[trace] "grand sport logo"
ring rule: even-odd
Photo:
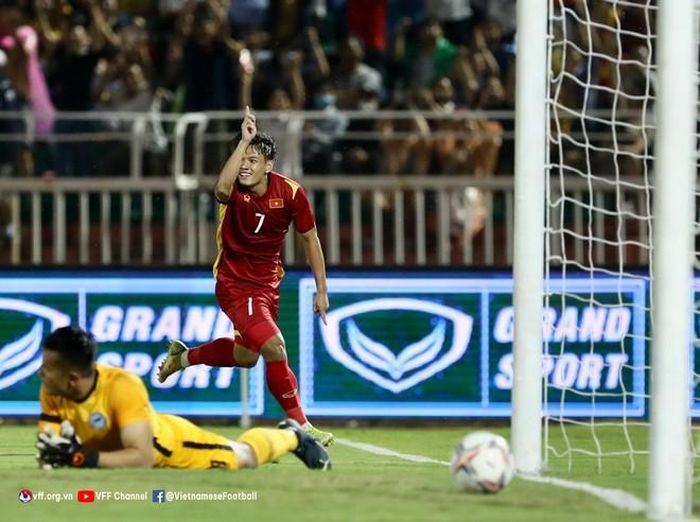
[[[40,349],[43,337],[52,330],[70,324],[70,319],[67,315],[46,306],[18,299],[0,298],[0,389],[8,388],[20,381],[34,374],[40,367],[42,362]],[[33,324],[29,329],[17,332],[8,326],[14,323],[25,324],[27,318],[33,319]]]
[[[408,298],[381,298],[354,303],[331,312],[327,316],[327,326],[320,330],[326,349],[335,360],[353,372],[383,388],[397,394],[427,379],[458,361],[467,350],[474,320],[459,310],[432,302]],[[420,312],[434,316],[433,329],[423,337],[405,347],[397,355],[385,345],[362,332],[354,319],[361,314],[383,314],[389,333],[393,327],[386,319],[390,318],[389,313],[399,311]],[[446,339],[449,322],[453,324],[451,339]]]

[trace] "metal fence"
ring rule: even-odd
[[[181,114],[161,112],[155,103],[152,111],[144,113],[92,111],[88,112],[58,112],[54,118],[54,132],[46,134],[36,132],[35,117],[30,111],[15,112],[7,111],[0,112],[0,121],[5,124],[0,132],[0,147],[29,147],[39,151],[38,174],[45,168],[51,169],[61,162],[61,150],[85,145],[92,161],[86,163],[86,168],[75,173],[78,177],[100,176],[141,178],[188,174],[214,174],[225,157],[231,140],[238,130],[243,112],[237,111],[223,111]],[[259,127],[277,139],[283,162],[277,167],[287,175],[298,177],[304,174],[300,150],[314,140],[340,144],[340,148],[352,140],[369,142],[393,148],[402,146],[402,140],[428,138],[434,142],[447,138],[468,139],[487,132],[476,123],[493,122],[500,123],[501,173],[512,173],[512,148],[514,137],[514,112],[457,110],[440,112],[405,110],[372,112],[354,111],[288,111],[284,113],[265,111],[257,112]],[[575,149],[578,141],[586,140],[593,149],[611,145],[613,137],[607,127],[586,129],[585,135],[579,127],[577,114],[562,113],[559,120],[570,123],[567,133]],[[623,147],[634,142],[636,136],[630,133],[617,136],[617,146]],[[324,169],[317,174],[361,174],[357,171]],[[592,110],[589,116],[603,119],[610,116],[610,111]],[[625,121],[626,111],[618,110],[614,116],[620,121]],[[402,174],[418,174],[410,163]],[[6,155],[0,154],[0,162],[9,161]],[[44,156],[51,157],[50,165],[45,165]],[[474,173],[462,170],[465,175]]]
[[[183,190],[172,178],[147,178],[136,181],[126,178],[94,179],[11,179],[1,181],[2,198],[9,208],[9,244],[0,250],[0,263],[12,265],[198,265],[211,263],[215,256],[216,205],[212,190],[214,178],[205,176],[200,182]],[[314,177],[302,180],[317,214],[319,232],[329,265],[468,266],[509,266],[512,262],[513,206],[513,177],[486,177]],[[645,264],[649,252],[635,245],[645,245],[648,229],[636,219],[597,212],[589,224],[585,205],[573,205],[567,210],[563,199],[552,220],[559,234],[551,246],[552,254],[566,251],[565,258],[586,265],[592,258],[597,265],[614,263],[621,254],[631,263]],[[303,264],[305,260],[293,233],[288,235],[282,258],[286,264]],[[609,195],[596,195],[598,208],[617,205],[621,194],[612,186],[600,183],[600,189],[609,189]],[[577,184],[567,181],[568,198],[584,202],[590,185],[584,180]],[[593,244],[587,239],[589,227],[611,238],[609,247],[599,240]],[[631,206],[641,196],[633,190],[621,197]],[[624,253],[620,253],[619,238],[628,238]]]

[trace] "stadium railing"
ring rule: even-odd
[[[211,191],[218,168],[237,129],[241,112],[171,114],[152,111],[148,113],[59,113],[57,117],[67,121],[99,122],[99,129],[61,134],[39,135],[33,132],[32,118],[26,113],[0,112],[0,119],[21,119],[26,125],[24,132],[0,133],[3,143],[51,145],[72,142],[91,147],[106,168],[82,177],[0,177],[0,264],[149,265],[180,265],[209,264],[215,255],[216,206]],[[444,175],[390,175],[379,172],[368,176],[348,172],[330,175],[303,175],[302,181],[315,207],[329,265],[480,266],[508,266],[512,265],[513,177],[508,175],[476,176],[469,173]],[[610,231],[611,237],[641,236],[646,230],[634,228],[634,220],[618,222],[600,215],[593,224],[584,222],[583,207],[562,205],[565,210],[551,228],[561,231],[561,242],[553,247],[569,253],[567,257],[583,260],[586,229]],[[486,119],[502,121],[504,144],[512,139],[512,112],[459,111],[450,115],[409,111],[384,111],[370,114],[354,111],[330,114],[334,118],[388,120],[399,122],[420,116],[451,120]],[[326,111],[258,114],[261,128],[275,128],[274,123],[288,125],[294,120],[296,133],[281,133],[280,152],[301,146],[307,123],[330,118]],[[604,192],[594,204],[603,208],[623,202],[632,211],[643,202],[633,178],[619,190],[603,181],[596,182]],[[387,136],[374,128],[357,131],[347,128],[334,139],[383,140]],[[283,259],[288,264],[303,263],[303,256],[292,234],[288,236]],[[583,179],[578,185],[567,182],[566,200],[585,201],[590,183]],[[598,242],[592,254],[600,264],[613,256],[605,242]],[[416,133],[398,123],[390,138],[409,138]],[[288,153],[279,170],[289,174],[300,175]],[[145,151],[156,151],[163,161],[154,166],[145,164]],[[628,243],[630,259],[637,257],[634,238]],[[109,169],[121,161],[125,168],[115,173]],[[442,133],[434,130],[429,137],[439,139]],[[604,141],[605,132],[596,138]]]
[[[216,206],[212,190],[215,177],[205,176],[183,188],[172,178],[143,178],[136,183],[130,178],[44,179],[10,178],[0,181],[0,196],[9,208],[8,247],[0,249],[0,263],[12,265],[88,265],[184,265],[209,264],[215,256]],[[302,181],[316,210],[320,236],[325,248],[329,265],[403,265],[407,266],[450,265],[509,266],[512,262],[513,206],[513,178],[509,176],[487,178],[468,176],[441,177],[413,176],[308,176]],[[627,224],[624,219],[609,219],[601,212],[592,224],[585,221],[579,205],[568,215],[557,216],[568,225],[555,224],[551,227],[560,233],[561,241],[553,246],[567,252],[567,258],[582,261],[591,254],[603,263],[616,256],[618,247],[599,241],[592,253],[583,250],[588,227],[616,237],[630,237],[626,244],[628,258],[641,260],[637,245],[645,243],[636,235],[645,233],[645,229]],[[609,190],[598,203],[621,198],[633,205],[638,194],[630,188],[627,193],[600,181],[600,190]],[[304,264],[303,254],[290,233],[283,253],[285,264]],[[585,179],[577,184],[567,181],[567,197],[583,201],[589,186]],[[630,187],[639,181],[628,179]]]

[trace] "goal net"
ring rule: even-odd
[[[547,169],[546,194],[544,363],[546,400],[544,442],[544,460],[548,470],[576,473],[577,469],[593,469],[604,474],[617,471],[646,473],[649,432],[651,306],[654,287],[652,268],[655,115],[657,84],[657,0],[550,0],[548,38]],[[695,351],[689,348],[692,367],[698,379]],[[694,385],[695,401],[700,399]]]

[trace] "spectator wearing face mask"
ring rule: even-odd
[[[304,140],[302,144],[302,151],[304,172],[308,174],[327,174],[337,171],[335,148],[336,141],[347,128],[348,120],[346,116],[338,110],[336,92],[331,82],[323,82],[316,90],[312,98],[310,109],[316,111],[322,111],[323,116],[307,118],[304,130]]]

